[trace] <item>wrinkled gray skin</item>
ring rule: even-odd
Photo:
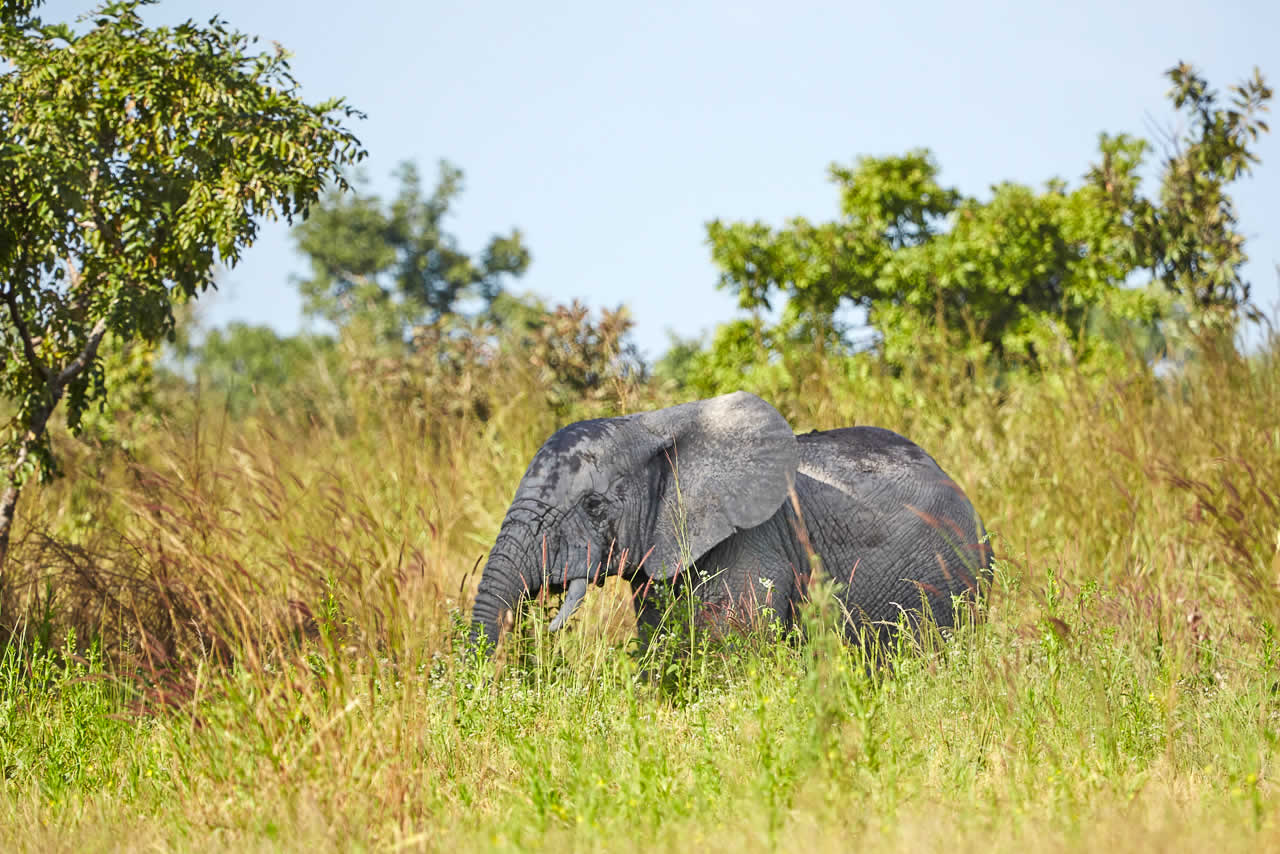
[[[775,408],[753,394],[737,393],[629,416],[576,422],[557,431],[536,454],[517,489],[486,564],[473,607],[473,637],[496,641],[506,614],[543,589],[566,597],[550,629],[560,628],[584,598],[588,585],[618,574],[630,581],[642,636],[656,628],[662,615],[651,593],[655,580],[694,590],[707,620],[750,619],[766,606],[787,626],[807,590],[809,567],[803,536],[834,580],[851,619],[845,626],[851,640],[868,623],[883,641],[887,624],[926,605],[940,625],[952,624],[952,595],[977,592],[991,560],[982,523],[962,491],[921,448],[889,430],[857,427],[796,435]]]

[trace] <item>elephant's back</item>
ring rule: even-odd
[[[891,430],[870,426],[857,426],[797,435],[800,452],[800,467],[812,476],[828,477],[844,482],[872,475],[894,478],[909,474],[914,477],[932,474],[945,475],[934,459],[917,444]]]
[[[948,622],[951,595],[969,590],[989,563],[982,523],[965,494],[928,453],[905,437],[887,429],[861,426],[799,435],[798,488],[811,506],[805,523],[827,570],[846,587],[845,601],[872,620],[893,620],[902,608],[919,607],[922,591],[939,620]]]
[[[817,431],[797,436],[799,447],[798,474],[837,489],[857,499],[859,503],[894,512],[907,505],[928,512],[935,511],[972,516],[973,510],[962,490],[949,477],[932,457],[914,442],[888,429],[866,426],[859,426],[825,431]]]

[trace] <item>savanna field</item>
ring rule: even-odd
[[[1138,358],[1104,373],[988,374],[938,356],[929,372],[888,377],[867,361],[802,360],[758,377],[754,390],[775,404],[797,431],[854,424],[884,425],[910,436],[937,458],[983,513],[998,559],[992,593],[976,623],[899,649],[892,672],[868,670],[841,641],[821,583],[805,613],[809,638],[801,644],[759,635],[637,654],[626,584],[611,580],[563,633],[545,633],[546,609],[533,607],[490,664],[463,655],[468,606],[482,558],[529,457],[554,428],[578,417],[664,406],[681,396],[658,381],[617,383],[610,392],[569,406],[540,392],[527,359],[496,359],[478,376],[455,372],[447,384],[331,376],[319,365],[292,396],[237,418],[220,401],[180,396],[154,418],[121,419],[114,443],[63,442],[66,475],[26,504],[11,559],[20,569],[5,607],[22,615],[0,671],[0,847],[6,850],[521,850],[553,846],[589,850],[866,850],[1267,849],[1280,843],[1275,775],[1280,552],[1280,347],[1274,338],[1249,356],[1207,346],[1181,366],[1156,372]]]
[[[571,232],[576,277],[560,282],[599,305],[612,276],[672,311],[699,286],[695,274],[657,265],[699,238],[737,315],[713,318],[690,302],[677,321],[711,326],[647,362],[628,308],[602,312],[515,285],[535,259],[519,227],[470,251],[450,231],[463,171],[441,161],[432,187],[410,160],[394,169],[394,194],[380,195],[359,168],[366,115],[343,99],[305,100],[282,46],[259,44],[218,18],[164,25],[149,0],[117,0],[67,26],[43,20],[40,0],[0,4],[0,851],[1280,851],[1280,337],[1254,297],[1245,223],[1230,193],[1261,162],[1271,91],[1260,70],[1221,91],[1179,58],[1164,71],[1172,116],[1145,115],[1154,139],[1100,131],[1090,163],[1035,163],[1048,177],[988,184],[980,196],[947,183],[929,148],[829,164],[838,215],[826,222],[743,201],[794,175],[758,168],[791,156],[767,146],[744,155],[728,196],[696,188],[728,160],[708,132],[728,128],[735,152],[766,122],[808,145],[840,114],[868,112],[870,125],[900,131],[898,116],[932,111],[898,72],[929,73],[948,115],[963,115],[1003,167],[1015,135],[1019,156],[1116,112],[1101,104],[1134,57],[1104,46],[1100,30],[1048,22],[1064,53],[1104,65],[1054,79],[1008,71],[1025,67],[970,9],[951,22],[979,27],[980,42],[941,21],[945,45],[910,29],[894,77],[892,116],[849,105],[848,81],[887,79],[844,42],[828,55],[812,46],[852,28],[815,16],[796,63],[775,51],[774,30],[805,15],[761,16],[754,48],[726,30],[609,25],[561,50],[491,12],[459,63],[424,41],[409,52],[341,26],[342,86],[413,119],[413,140],[389,151],[440,144],[423,118],[477,130],[468,155],[497,157],[502,222],[517,209],[548,234]],[[526,603],[493,656],[470,643],[472,596],[514,491],[540,445],[563,425],[741,391],[755,392],[800,432],[870,424],[902,433],[929,453],[970,498],[989,534],[995,561],[987,595],[952,628],[927,624],[874,659],[843,642],[837,582],[817,563],[797,632],[761,622],[716,634],[680,599],[666,613],[672,631],[649,648],[637,643],[629,586],[615,577],[550,634],[559,604],[546,594]],[[218,327],[197,301],[280,219],[307,274],[291,278],[303,315],[329,331],[280,335],[269,316]],[[645,55],[642,85],[613,76],[617,32],[650,39],[654,58],[682,45],[730,44],[741,73],[760,67],[786,86],[785,98],[735,76],[730,84]],[[526,148],[535,125],[512,124],[513,104],[559,104],[563,86],[532,82],[548,56],[562,52],[608,91],[558,110],[522,108],[519,119],[544,120],[563,173]],[[310,10],[289,29],[321,57],[337,55],[334,41],[304,41],[306,26],[349,20],[349,9]],[[671,246],[654,237],[683,205],[703,219]],[[381,17],[450,41],[468,42],[455,26],[411,27],[401,3]],[[406,52],[448,72],[400,83]],[[902,144],[842,130],[836,151]],[[932,73],[915,59],[950,50],[958,75]],[[986,83],[972,45],[1003,57]],[[1256,10],[1235,24],[1244,38],[1267,30]],[[1071,132],[1038,129],[1049,101]],[[1027,77],[1027,103],[1007,101],[1010,77]],[[279,297],[286,285],[261,277],[248,289]],[[668,64],[681,76],[669,92],[652,83]],[[581,44],[606,45],[600,63],[579,61]],[[1212,21],[1195,18],[1196,39],[1214,41]],[[744,91],[742,121],[720,108]]]

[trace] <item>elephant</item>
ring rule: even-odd
[[[850,641],[889,640],[903,615],[916,622],[926,610],[940,626],[954,626],[954,596],[980,598],[992,561],[983,524],[965,494],[922,448],[893,431],[868,425],[796,434],[782,415],[761,397],[740,391],[716,397],[617,417],[576,421],[556,431],[536,453],[517,487],[483,569],[472,610],[471,640],[491,648],[501,627],[526,598],[544,592],[565,596],[548,629],[560,630],[583,600],[589,586],[618,575],[630,583],[640,637],[651,637],[664,618],[654,582],[664,582],[694,594],[699,618],[712,626],[765,613],[790,628],[808,591],[812,553],[834,582],[845,612],[844,631]]]

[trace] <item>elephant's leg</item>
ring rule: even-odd
[[[654,581],[642,572],[629,579],[632,592],[632,601],[636,616],[638,642],[637,659],[641,666],[638,677],[641,682],[656,683],[663,681],[674,656],[679,657],[679,625],[690,600],[688,586],[682,578],[671,581]],[[677,639],[675,649],[666,642]]]
[[[791,627],[796,616],[795,610],[807,591],[807,573],[802,572],[802,560],[807,561],[799,545],[786,526],[786,521],[780,514],[770,522],[739,534],[723,543],[700,560],[696,571],[695,589],[703,618],[712,623],[731,629],[759,628],[777,623],[784,632]]]
[[[738,593],[739,608],[758,629],[768,625],[775,625],[785,634],[796,621],[798,607],[807,589],[807,585],[801,584],[793,564],[784,560],[784,556],[772,556],[772,561],[761,561],[750,574],[743,579],[742,589]]]

